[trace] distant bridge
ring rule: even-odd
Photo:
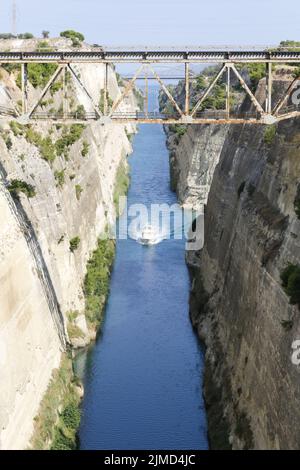
[[[292,80],[274,105],[272,101],[273,80],[272,71],[273,64],[300,64],[300,51],[280,49],[272,50],[150,50],[101,50],[92,51],[16,52],[0,52],[0,64],[19,64],[21,71],[21,87],[22,95],[21,106],[15,102],[6,90],[11,106],[0,107],[0,117],[7,119],[15,119],[25,123],[41,120],[60,122],[83,122],[96,120],[101,123],[110,122],[124,123],[128,122],[141,123],[185,124],[234,123],[269,124],[300,115],[298,106],[287,107],[288,100],[298,83],[298,77]],[[102,110],[94,101],[89,91],[74,68],[73,64],[105,64],[105,79]],[[27,66],[33,63],[58,65],[55,72],[37,99],[30,103],[29,96]],[[138,69],[125,83],[120,96],[110,105],[108,98],[108,69],[114,64],[125,64],[139,64]],[[191,107],[190,84],[194,77],[190,68],[191,64],[220,64],[220,68],[196,102]],[[238,70],[238,65],[260,63],[265,64],[266,91],[263,103],[255,96]],[[69,112],[66,101],[66,74],[67,70],[86,95],[93,111]],[[157,81],[171,104],[174,111],[168,114],[150,112],[148,104],[148,83],[149,79]],[[119,107],[132,90],[137,80],[145,80],[144,108],[142,112],[130,113],[122,112]],[[43,98],[61,74],[63,78],[62,84],[63,108],[61,112],[44,112],[40,110]],[[240,114],[231,109],[232,75],[241,86],[252,103],[253,112]],[[223,76],[226,89],[225,109],[216,111],[203,108],[206,99]],[[162,80],[179,79],[184,80],[184,105],[180,104]],[[181,64],[185,67],[183,75],[162,77],[155,69],[156,64]]]

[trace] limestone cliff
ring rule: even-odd
[[[132,151],[128,135],[135,131],[134,127],[113,124],[101,125],[96,123],[72,127],[39,123],[32,126],[17,126],[1,121],[0,151],[1,175],[0,209],[3,222],[0,231],[0,275],[1,279],[0,308],[0,368],[1,374],[0,397],[0,431],[1,449],[20,449],[27,446],[33,429],[33,419],[48,385],[52,372],[60,363],[61,354],[70,338],[67,333],[68,314],[76,311],[76,327],[80,335],[72,341],[78,346],[86,344],[95,333],[88,330],[84,314],[83,282],[89,257],[95,248],[99,236],[114,217],[114,192],[118,170],[122,166],[126,169],[126,156]],[[100,102],[104,81],[104,69],[102,65],[77,66],[76,69],[96,103]],[[0,104],[7,105],[8,92],[17,99],[20,94],[15,71],[1,69]],[[69,105],[88,108],[89,104],[80,88],[74,84],[69,84]],[[0,47],[12,50],[24,50],[38,47],[35,40],[1,41]],[[110,99],[114,99],[121,93],[115,72],[110,68],[108,88]],[[43,106],[59,106],[59,93],[54,89]],[[50,40],[51,47],[70,48],[68,39]],[[11,184],[25,184],[25,189],[32,188],[33,194],[28,198],[28,191],[11,191]],[[136,109],[135,99],[132,94],[123,106],[128,109]],[[31,94],[37,96],[40,90],[30,85]]]
[[[166,129],[168,136],[168,147],[170,151],[170,163],[171,181],[172,189],[176,191],[180,204],[198,209],[207,202],[207,198],[215,167],[218,162],[220,155],[228,130],[228,126],[209,125],[195,125],[193,126],[188,126],[182,136],[178,136],[178,133],[172,131],[172,127]]]
[[[299,148],[300,120],[289,120],[272,127],[244,125],[230,127],[220,145],[219,137],[211,132],[209,136],[211,150],[218,145],[216,152],[207,152],[207,159],[219,161],[214,171],[205,212],[205,243],[202,252],[189,252],[187,256],[192,278],[190,309],[193,324],[206,345],[206,368],[204,390],[208,415],[210,444],[213,448],[300,449],[300,381],[299,368],[291,362],[292,342],[300,337],[300,315],[298,306],[292,304],[282,285],[282,275],[289,264],[300,266],[300,222],[297,207],[300,172]],[[204,200],[199,182],[195,190],[188,174],[193,172],[192,158],[197,148],[194,135],[201,139],[201,146],[206,149],[205,128],[189,130],[181,139],[171,163],[175,161],[175,179],[178,194],[193,194],[193,199]],[[199,164],[194,181],[202,174]],[[275,92],[283,85],[274,83]],[[207,165],[203,151],[204,169]]]
[[[298,449],[300,444],[299,388],[300,384],[299,369],[291,363],[292,342],[299,337],[300,319],[298,306],[289,304],[289,298],[283,289],[280,275],[289,263],[297,265],[300,261],[300,222],[296,214],[294,205],[300,173],[299,152],[298,148],[300,132],[299,120],[279,123],[272,142],[266,143],[265,129],[248,126],[232,128],[226,140],[211,186],[205,220],[205,245],[199,257],[198,268],[193,269],[193,287],[191,299],[192,321],[207,344],[207,368],[205,386],[212,445],[223,446],[226,433],[230,429],[230,442],[234,448],[283,449]]]

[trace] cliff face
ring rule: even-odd
[[[210,443],[213,448],[299,449],[300,444],[300,383],[299,368],[291,362],[293,341],[300,338],[300,317],[298,305],[290,305],[289,299],[282,286],[281,275],[289,263],[300,265],[300,221],[295,212],[300,173],[299,147],[300,137],[300,120],[289,120],[270,128],[255,126],[232,126],[227,133],[220,150],[215,153],[215,160],[219,160],[214,172],[205,213],[205,243],[202,252],[189,252],[187,256],[192,278],[190,309],[193,324],[206,345],[206,368],[204,390],[208,414]],[[194,133],[200,137],[205,130],[199,131],[195,128],[184,136],[176,152],[175,163],[175,174],[179,166],[181,174],[175,178],[178,194],[185,194],[191,183],[186,175],[192,167],[191,159],[196,147],[189,135]],[[202,189],[196,184],[196,197],[202,201]],[[210,147],[214,146],[214,135],[210,134]],[[201,176],[201,165],[196,173]],[[208,160],[213,157],[209,151]],[[189,139],[188,145],[183,139]]]
[[[218,163],[220,155],[228,130],[228,126],[206,125],[194,125],[188,126],[183,137],[178,137],[171,129],[167,129],[168,137],[168,147],[170,151],[170,163],[171,181],[172,189],[176,191],[180,204],[198,209],[206,203],[208,194],[216,164]]]
[[[226,140],[211,186],[205,220],[205,245],[199,257],[198,268],[194,270],[194,278],[191,306],[192,319],[200,334],[205,337],[207,347],[207,369],[205,391],[208,407],[212,444],[220,446],[220,426],[227,423],[233,448],[299,449],[300,421],[299,411],[300,389],[299,370],[291,362],[292,342],[299,337],[300,319],[298,307],[291,305],[281,285],[280,275],[288,263],[300,264],[300,222],[296,215],[294,205],[300,173],[299,151],[300,125],[299,121],[286,121],[278,125],[276,135],[270,145],[266,145],[263,128],[249,126],[232,128]],[[222,411],[215,402],[216,395],[222,403]]]
[[[94,332],[88,330],[84,312],[83,283],[87,262],[96,245],[99,236],[114,217],[115,210],[113,198],[117,175],[120,167],[126,168],[126,157],[132,150],[127,135],[135,131],[132,126],[90,124],[76,128],[48,125],[44,123],[35,124],[31,129],[26,126],[11,127],[8,122],[1,122],[0,156],[1,164],[1,180],[0,209],[3,222],[0,232],[0,274],[2,287],[0,294],[0,367],[2,378],[0,388],[0,436],[2,449],[23,448],[28,444],[33,428],[33,420],[50,379],[53,369],[58,367],[63,349],[68,340],[67,325],[69,312],[76,312],[76,327],[80,334],[78,338],[72,339],[76,346],[87,344]],[[95,102],[99,102],[104,81],[104,68],[100,65],[76,66]],[[6,105],[7,96],[5,90],[9,89],[11,95],[18,96],[15,76],[2,69],[1,104]],[[15,197],[7,189],[13,180],[21,181],[34,188],[35,195],[29,198],[22,193]],[[47,159],[42,141],[47,140],[47,151],[52,152],[58,141],[63,141],[73,132],[78,135],[70,141],[60,156],[58,151],[55,158]],[[85,106],[87,111],[89,106],[81,90],[74,84],[69,87],[70,100]],[[112,100],[121,93],[115,73],[111,68],[109,78],[109,95]],[[33,47],[32,41],[16,41],[10,45],[10,49],[24,49]],[[128,110],[136,107],[134,97],[130,96],[124,105]],[[54,93],[50,98],[52,107],[58,104],[58,95]],[[58,47],[68,47],[68,41],[59,40]],[[71,250],[70,242],[77,238],[76,249]]]

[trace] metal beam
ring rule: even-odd
[[[273,114],[276,115],[277,115],[279,111],[282,107],[285,102],[289,97],[295,86],[299,81],[299,77],[296,77],[290,84],[287,89],[284,95],[281,99],[277,104],[273,110]]]
[[[148,74],[146,69],[145,72],[145,89],[144,106],[144,111],[146,115],[146,117],[148,117],[149,105],[149,89]]]
[[[231,64],[231,69],[232,69],[239,80],[242,86],[246,92],[249,96],[251,100],[258,112],[263,113],[264,113],[264,111],[262,107],[247,85],[246,83],[235,67],[234,64]]]
[[[148,66],[148,67],[151,71],[160,85],[163,90],[173,105],[180,115],[181,117],[184,114],[180,108],[172,95],[160,78],[153,68],[149,65]]]
[[[193,117],[203,102],[209,94],[217,82],[224,72],[226,68],[226,67],[225,63],[223,66],[209,86],[205,91],[194,107],[191,113],[192,118]]]
[[[42,52],[33,51],[21,52],[0,52],[0,63],[27,63],[31,62],[36,63],[103,63],[107,62],[118,63],[126,62],[145,63],[173,62],[184,63],[187,61],[191,63],[254,63],[268,62],[275,63],[300,63],[300,52],[298,48],[293,51],[283,49],[271,50],[267,48],[263,50],[237,48],[235,51],[230,48],[219,47],[219,49],[213,48],[193,48],[187,49],[179,46],[177,49],[165,50],[160,48],[157,50],[151,50],[147,48],[140,50],[129,49],[117,50],[77,51],[64,51]]]
[[[91,96],[86,88],[71,66],[72,65],[68,64],[68,67],[71,72],[72,75],[85,93],[89,99],[90,103],[91,103],[96,114],[99,118],[102,117],[102,113],[100,111],[98,107],[94,102],[92,96]]]
[[[28,112],[28,75],[27,64],[23,63],[22,65],[21,63],[21,81],[22,101],[22,114],[24,114]]]
[[[29,117],[32,115],[45,95],[61,72],[64,66],[62,66],[62,65],[58,67],[55,72],[50,79],[47,84],[44,88],[39,97],[31,108],[29,112]]]
[[[189,68],[189,64],[187,61],[185,64],[185,113],[188,117],[189,114],[190,108],[190,85]]]
[[[144,65],[141,65],[136,72],[134,76],[130,82],[127,85],[121,94],[115,101],[110,111],[109,116],[111,116],[116,109],[123,100],[129,93],[132,89],[136,80],[137,77],[144,68]]]
[[[109,64],[107,63],[105,63],[105,68],[104,87],[104,98],[103,96],[104,101],[103,112],[104,116],[107,116],[108,110],[108,70]]]
[[[270,114],[271,114],[272,110],[272,65],[271,63],[267,63],[266,66],[266,112]]]
[[[226,109],[227,117],[229,120],[230,112],[230,66],[227,66],[227,74],[226,91]]]
[[[66,117],[66,116],[68,112],[67,92],[66,74],[67,70],[66,66],[64,66],[63,71],[63,114],[65,119]]]

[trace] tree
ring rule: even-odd
[[[77,32],[73,30],[68,30],[61,32],[60,35],[62,37],[68,38],[73,40],[76,39],[81,42],[84,41],[85,38],[83,34],[79,32]]]
[[[43,30],[42,33],[42,35],[44,39],[48,39],[50,34],[50,32],[46,30]]]

